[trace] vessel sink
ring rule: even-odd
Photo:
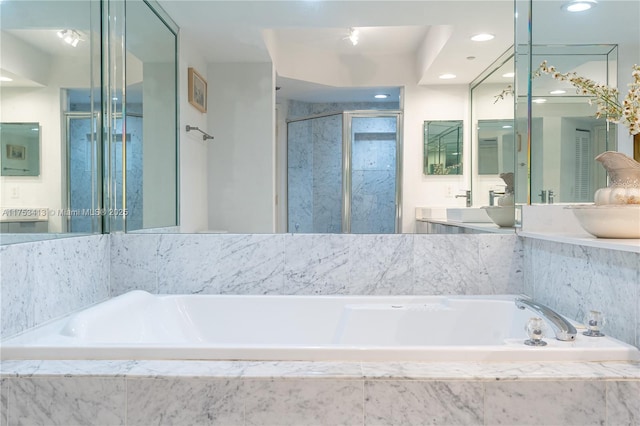
[[[466,207],[468,208],[447,208],[447,220],[451,221],[460,222],[483,223],[491,223],[492,221],[489,217],[484,209],[478,208]]]

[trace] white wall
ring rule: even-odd
[[[40,176],[1,176],[0,181],[0,186],[2,190],[0,201],[1,208],[44,208],[57,210],[62,208],[63,169],[63,151],[60,106],[60,89],[56,87],[32,88],[18,88],[12,89],[3,87],[1,93],[0,106],[2,122],[40,122]],[[62,217],[58,215],[52,215],[49,219],[49,232],[62,232]]]
[[[455,198],[455,195],[463,194],[465,190],[470,189],[469,173],[470,169],[469,101],[468,85],[426,86],[406,85],[404,93],[404,136],[403,163],[403,208],[402,233],[415,232],[415,208],[430,206],[465,206],[465,198]],[[464,120],[463,149],[463,175],[451,176],[447,175],[429,176],[423,174],[423,122],[433,120]]]
[[[233,232],[268,233],[275,232],[275,72],[271,63],[227,63],[223,64],[210,64],[207,68],[209,108],[207,116],[209,132],[217,138],[210,144],[208,154],[208,177],[209,229]]]
[[[143,123],[143,228],[155,228],[176,225],[176,173],[175,134],[174,122],[171,118],[175,111],[173,104],[175,86],[164,87],[166,81],[173,81],[175,69],[173,63],[144,63],[143,113],[146,118]]]
[[[189,233],[206,230],[208,226],[208,194],[207,189],[208,149],[209,145],[217,141],[203,141],[201,133],[194,131],[186,132],[186,124],[208,130],[207,121],[207,115],[202,113],[188,103],[188,68],[193,67],[203,75],[207,67],[202,55],[195,47],[197,43],[188,30],[181,30],[179,37],[179,105],[180,149],[179,154],[180,174],[179,181],[180,189],[179,193],[180,199],[180,231]]]

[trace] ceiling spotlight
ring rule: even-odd
[[[569,12],[582,12],[590,9],[596,6],[597,2],[594,0],[574,0],[569,2],[562,5],[561,8]]]
[[[491,34],[485,33],[480,33],[482,34],[477,34],[471,37],[471,40],[474,41],[487,41],[492,40],[495,36]]]
[[[14,80],[11,78],[2,76],[1,78],[0,76],[0,82],[9,82]]]
[[[359,30],[355,28],[350,28],[348,38],[352,44],[354,46],[358,44],[359,40]]]
[[[550,94],[555,95],[567,93],[565,92],[567,91],[560,89],[556,90],[554,90],[549,92]]]
[[[544,103],[547,101],[546,99],[542,98],[536,98],[538,99],[533,99],[532,102],[535,103],[539,104]]]
[[[440,79],[452,79],[456,78],[456,75],[451,73],[446,73],[439,76]]]
[[[374,95],[374,98],[379,99],[385,99],[390,97],[390,95],[388,94],[378,94]]]
[[[57,36],[65,42],[73,47],[77,47],[78,44],[81,39],[80,34],[75,30],[68,29],[64,29],[57,32]]]
[[[503,74],[502,77],[507,78],[512,78],[516,75],[515,74],[514,72],[510,72]]]

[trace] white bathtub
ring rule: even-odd
[[[204,295],[154,295],[141,291],[133,291],[2,342],[1,359],[142,359],[273,360],[416,361],[597,361],[640,359],[638,349],[608,337],[588,339],[579,332],[575,342],[563,342],[555,339],[550,328],[546,347],[532,347],[522,344],[525,339],[524,325],[534,312],[516,309],[513,296],[246,296]]]

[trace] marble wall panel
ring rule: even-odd
[[[527,260],[524,275],[527,281],[526,286],[533,289],[532,297],[572,319],[582,322],[590,310],[599,310],[606,316],[606,323],[604,332],[628,343],[638,346],[639,327],[638,322],[638,300],[640,296],[640,254],[636,253],[532,239],[525,239],[524,249]]]

